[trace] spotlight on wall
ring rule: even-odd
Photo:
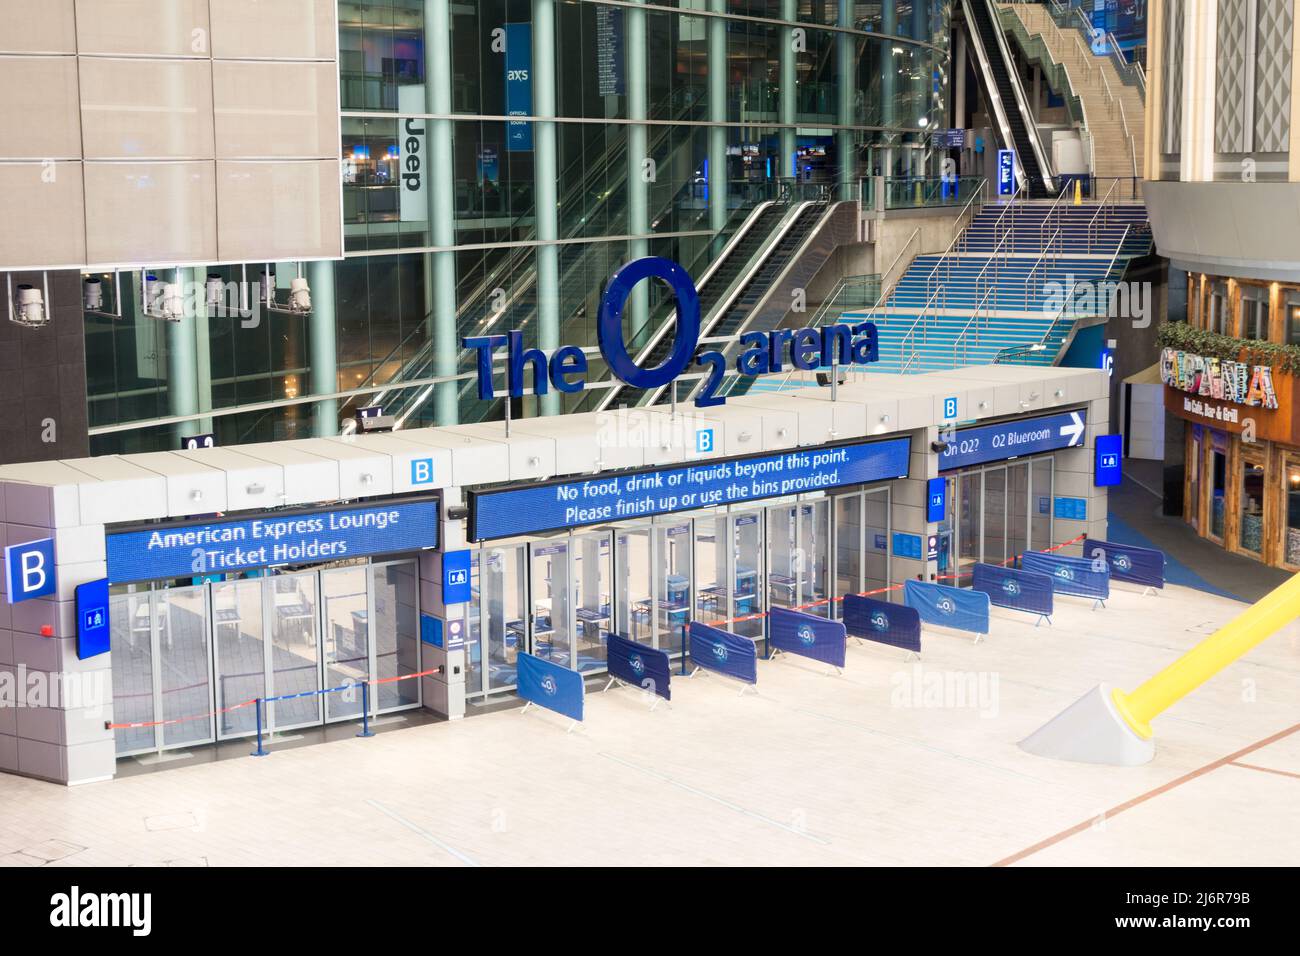
[[[14,287],[12,273],[7,273],[7,283],[9,320],[15,324],[29,328],[41,328],[48,324],[49,320],[47,306],[50,300],[48,272],[43,274],[43,289],[39,289],[29,284],[20,284]]]
[[[142,304],[144,314],[152,318],[178,323],[184,316],[185,299],[184,286],[180,283],[168,283],[154,273],[144,272],[141,277]]]
[[[261,304],[267,311],[296,315],[306,315],[311,313],[312,307],[309,283],[302,273],[302,263],[297,263],[297,274],[290,282],[287,303],[281,304],[277,299],[277,290],[276,277],[271,264],[265,266],[260,276]]]
[[[102,276],[90,275],[83,276],[83,311],[89,315],[118,320],[123,319],[120,274],[116,269],[112,274],[112,287],[111,308],[106,306],[106,285],[107,273]]]
[[[207,276],[205,284],[205,304],[210,310],[219,308],[223,306],[224,283],[221,275],[210,272]]]
[[[83,306],[85,311],[101,311],[104,301],[103,285],[100,279],[94,276],[83,279]]]

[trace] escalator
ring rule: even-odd
[[[1000,25],[991,10],[991,0],[961,0],[976,57],[984,82],[986,100],[992,109],[1003,143],[1016,151],[1018,182],[1023,185],[1029,198],[1049,198],[1057,193],[1052,173],[1015,66]]]

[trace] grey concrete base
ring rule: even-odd
[[[1142,738],[1130,728],[1113,704],[1110,688],[1103,684],[1094,688],[1019,744],[1024,751],[1040,756],[1069,761],[1122,766],[1137,766],[1147,763],[1155,756],[1154,740]]]

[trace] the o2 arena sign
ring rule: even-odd
[[[876,325],[869,322],[743,333],[738,340],[743,349],[731,364],[721,350],[698,350],[701,327],[699,297],[694,283],[681,265],[661,257],[643,257],[627,263],[612,276],[602,298],[597,330],[599,350],[615,378],[634,388],[649,390],[668,385],[694,366],[706,370],[705,380],[694,402],[699,407],[722,405],[726,399],[717,393],[729,369],[746,377],[778,372],[866,364],[879,360]],[[503,346],[507,348],[506,383],[510,396],[521,397],[530,370],[534,394],[545,394],[550,386],[563,393],[581,392],[587,385],[588,359],[578,346],[564,345],[548,356],[539,349],[524,347],[522,332],[514,331],[503,334],[462,338],[462,347],[477,351],[478,393],[483,400],[495,396],[492,378],[493,353]],[[662,280],[672,289],[676,300],[676,326],[670,354],[659,365],[649,368],[639,366],[628,350],[623,331],[623,312],[632,289],[640,282],[653,277]]]

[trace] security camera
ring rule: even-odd
[[[949,443],[941,440],[938,440],[931,443],[931,448],[934,453],[942,455],[947,452],[948,448],[950,447]]]
[[[210,309],[219,308],[222,304],[224,285],[222,278],[219,274],[208,274],[205,284],[205,304]]]
[[[308,281],[300,276],[291,280],[289,296],[289,307],[291,312],[305,314],[311,312],[311,299]]]
[[[276,282],[275,273],[267,269],[260,274],[259,281],[263,301],[269,305],[274,303],[276,287]]]
[[[83,307],[85,311],[102,311],[104,301],[102,281],[97,277],[86,277],[83,282]]]
[[[19,284],[13,298],[13,311],[10,318],[17,324],[31,328],[42,327],[48,323],[42,291],[28,284]]]

